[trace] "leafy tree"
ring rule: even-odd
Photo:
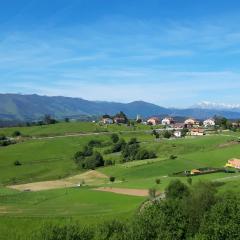
[[[94,152],[92,156],[85,158],[84,164],[84,168],[89,169],[94,169],[101,166],[104,166],[104,161],[102,155],[98,152]]]
[[[21,165],[20,161],[16,160],[14,163],[15,166],[21,166],[22,164]]]
[[[149,197],[150,199],[154,199],[156,196],[156,189],[154,188],[150,188],[148,191]]]
[[[101,141],[96,139],[93,139],[89,141],[88,144],[88,145],[90,148],[95,147],[99,147],[103,144],[102,143]]]
[[[155,180],[156,184],[158,184],[158,186],[161,182],[162,181],[158,178],[156,179]]]
[[[208,211],[203,220],[200,229],[198,239],[207,239],[216,240],[223,239],[225,240],[240,239],[239,231],[240,215],[240,199],[235,196],[231,194],[226,194]]]
[[[65,118],[64,121],[68,123],[70,121],[69,118]]]
[[[172,135],[173,134],[169,131],[164,131],[163,133],[163,137],[169,139]]]
[[[126,144],[125,140],[124,139],[120,139],[119,141],[112,146],[111,152],[115,153],[113,152],[119,152],[123,150]]]
[[[110,176],[109,179],[109,181],[113,183],[115,181],[115,177],[114,176]]]
[[[21,136],[21,132],[17,130],[12,133],[12,137],[16,137]]]
[[[0,140],[6,140],[7,139],[5,135],[4,134],[0,134]]]
[[[111,139],[113,143],[117,143],[119,140],[119,136],[115,133],[114,132],[111,136]]]
[[[189,190],[187,186],[179,180],[172,180],[168,186],[165,191],[166,197],[168,199],[180,199],[184,198],[189,195]]]

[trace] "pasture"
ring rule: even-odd
[[[94,224],[100,221],[117,218],[130,218],[137,210],[141,203],[147,199],[146,194],[149,188],[155,188],[162,193],[171,180],[177,178],[172,176],[172,173],[204,167],[224,167],[227,160],[234,157],[240,158],[240,144],[230,144],[239,137],[239,133],[228,132],[217,135],[180,139],[157,139],[149,132],[144,130],[151,130],[148,126],[144,126],[135,131],[126,126],[110,126],[106,132],[95,129],[93,123],[60,123],[52,126],[18,128],[23,134],[39,137],[45,134],[52,135],[52,138],[30,138],[14,145],[0,148],[0,222],[1,232],[0,239],[26,239],[30,232],[39,228],[42,223],[50,221],[58,222],[78,221],[82,224]],[[156,152],[158,158],[145,160],[139,160],[125,163],[121,163],[121,153],[106,154],[105,150],[111,146],[110,132],[118,132],[119,137],[127,141],[133,137],[137,137],[141,147]],[[115,160],[115,165],[97,168],[95,172],[79,169],[73,161],[74,152],[81,150],[92,139],[102,141],[102,147],[94,148],[103,154],[104,159]],[[221,182],[220,193],[230,190],[239,192],[240,173],[218,173],[196,176],[192,177],[193,184],[200,180]],[[53,181],[58,181],[64,183],[60,188],[54,187],[50,190],[22,191],[28,187],[16,189],[9,188],[9,185],[32,184],[35,188],[37,184],[49,185]],[[125,188],[125,193],[131,189],[144,193],[143,196],[133,196],[121,194]],[[11,133],[13,128],[1,129],[7,135]],[[68,136],[69,132],[75,134],[81,132],[90,134],[83,135]],[[187,177],[177,177],[183,182],[187,182]],[[115,176],[115,182],[108,181],[110,176]],[[77,183],[84,181],[84,186],[76,187]],[[16,160],[21,162],[21,166],[13,165]],[[104,191],[97,191],[96,189],[109,189],[110,192]],[[157,179],[161,180],[159,184],[155,183]],[[171,160],[171,155],[177,156]],[[99,134],[92,134],[97,130]],[[67,185],[65,181],[72,184]],[[9,229],[14,230],[13,234]],[[113,189],[121,189],[116,191]]]

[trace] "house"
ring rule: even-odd
[[[203,122],[204,127],[208,127],[215,126],[215,120],[211,118],[206,120]]]
[[[114,122],[118,124],[122,123],[126,123],[126,119],[123,117],[115,117],[114,120]]]
[[[205,135],[205,133],[204,129],[200,128],[193,128],[192,130],[191,128],[190,135],[193,136],[201,136]]]
[[[174,122],[173,118],[169,117],[167,117],[162,120],[162,125],[169,125],[174,124]]]
[[[202,173],[201,172],[201,171],[197,169],[193,169],[192,171],[191,169],[191,175],[194,175]]]
[[[148,119],[147,122],[149,125],[156,125],[160,124],[160,119],[156,117],[152,117]]]
[[[179,130],[175,130],[173,133],[173,135],[177,138],[181,138],[182,136],[182,132]]]
[[[101,122],[105,124],[113,124],[113,120],[110,118],[102,118]]]
[[[185,124],[183,123],[175,123],[173,126],[174,129],[181,129],[185,128]]]
[[[200,125],[199,121],[196,120],[192,118],[190,118],[186,120],[185,121],[184,123],[187,128],[198,127]]]
[[[229,161],[228,159],[228,163],[224,166],[227,167],[234,167],[232,168],[240,169],[240,159],[230,159]]]

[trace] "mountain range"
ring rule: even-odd
[[[42,96],[35,94],[30,95],[14,94],[0,94],[0,120],[11,120],[32,121],[41,119],[46,113],[58,119],[66,117],[78,119],[81,116],[99,116],[103,114],[108,114],[113,115],[120,111],[122,111],[127,114],[131,118],[135,118],[138,113],[143,117],[156,116],[166,116],[193,117],[198,119],[202,119],[215,116],[213,115],[223,116],[232,119],[236,119],[240,118],[240,110],[235,109],[235,112],[233,109],[209,108],[201,106],[197,106],[185,109],[167,108],[143,101],[136,101],[128,103],[109,102],[101,101],[91,101],[79,98],[74,98],[58,96],[51,97],[49,96]]]

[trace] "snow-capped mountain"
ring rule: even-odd
[[[203,101],[191,107],[194,108],[207,109],[224,110],[233,111],[237,112],[236,111],[240,112],[240,104],[230,104],[222,103],[218,103],[207,101]]]

